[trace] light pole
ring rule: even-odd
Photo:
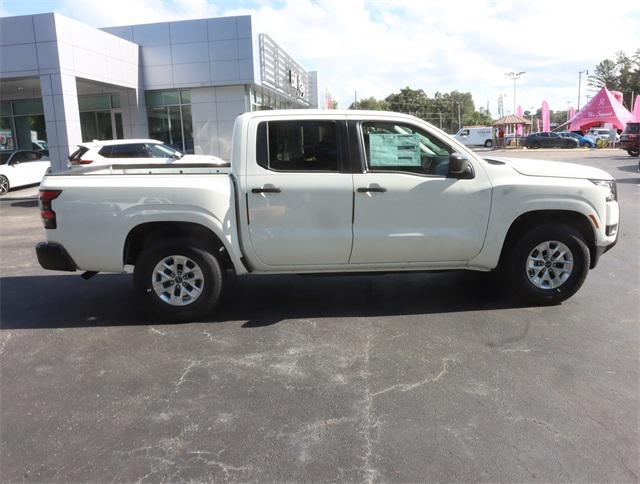
[[[579,79],[578,92],[577,111],[581,110],[580,109],[581,91],[581,78],[582,74],[584,74],[588,75],[589,73],[588,69],[583,71],[579,71]]]
[[[519,72],[510,72],[505,74],[506,76],[512,80],[513,80],[514,89],[513,104],[513,113],[515,116],[516,110],[516,81],[520,78],[522,74],[526,73],[526,71],[523,71]]]

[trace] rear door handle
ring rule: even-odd
[[[261,187],[259,188],[254,188],[250,191],[253,193],[280,193],[282,189],[275,187]]]
[[[363,187],[357,188],[357,192],[362,193],[382,193],[387,191],[386,188],[377,186],[372,186],[370,187]]]

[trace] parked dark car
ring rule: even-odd
[[[529,148],[576,148],[580,145],[577,139],[569,137],[561,137],[558,133],[548,132],[541,132],[539,133],[534,133],[527,136],[523,141],[523,146]]]
[[[558,134],[562,137],[569,138],[573,138],[578,140],[580,147],[584,147],[595,148],[597,144],[592,140],[586,137],[581,134],[578,134],[574,132],[559,132]]]
[[[627,151],[630,156],[640,156],[640,122],[629,122],[620,137],[619,147]]]

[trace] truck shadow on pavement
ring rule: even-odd
[[[395,274],[370,276],[257,276],[238,278],[231,286],[211,318],[206,318],[200,322],[242,321],[244,328],[268,326],[288,319],[307,318],[362,317],[445,313],[521,307],[520,303],[489,274],[466,272],[452,272],[435,274]],[[144,305],[135,295],[131,277],[126,275],[101,274],[86,282],[77,275],[8,277],[0,279],[0,329],[67,328],[156,324],[166,322],[160,317],[149,314]]]

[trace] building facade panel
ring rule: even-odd
[[[68,155],[78,143],[95,139],[146,137],[157,138],[184,151],[228,157],[234,120],[240,114],[249,110],[308,107],[314,90],[310,74],[270,37],[253,31],[251,16],[242,16],[111,27],[96,29],[55,13],[0,19],[0,101],[3,105],[0,120],[0,149],[30,148],[33,140],[48,142],[54,169],[64,169]]]

